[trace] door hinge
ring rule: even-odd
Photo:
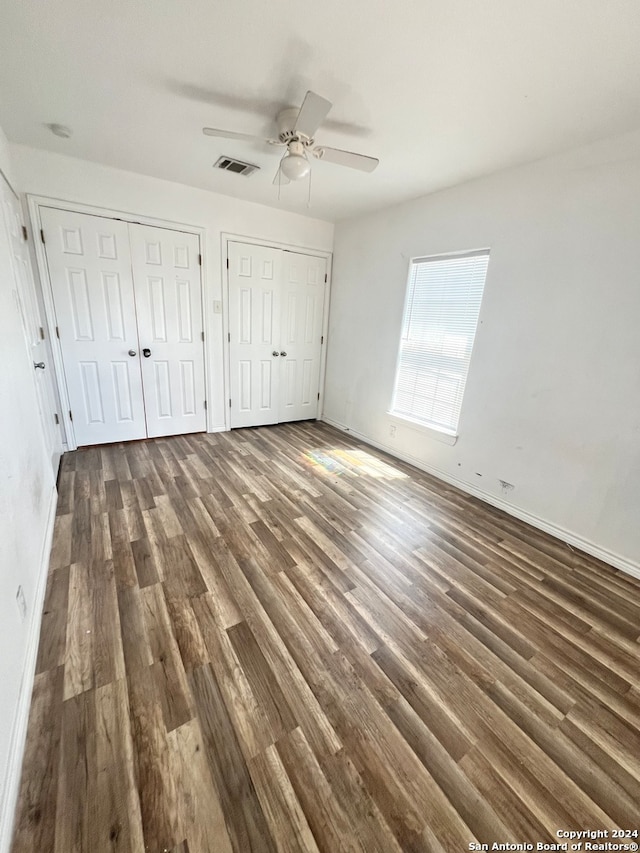
[[[324,340],[324,336],[321,336],[321,345],[323,344]]]
[[[328,275],[325,273],[324,280],[326,284],[328,280]]]
[[[41,340],[44,340],[45,338],[45,334],[44,329],[41,325],[39,328],[39,332]]]
[[[201,333],[201,339],[204,343],[205,337],[205,333],[203,330]]]
[[[320,392],[318,392],[317,397],[318,401],[320,398]]]
[[[55,328],[56,334],[56,336],[59,340],[60,338],[59,328],[57,325]]]
[[[230,409],[232,405],[232,401],[230,397],[229,399],[229,405]]]
[[[198,254],[198,263],[201,267],[202,265],[202,254]]]
[[[54,413],[54,418],[56,426],[57,425],[59,425],[59,417],[57,413]]]
[[[40,229],[40,233],[41,241],[44,245],[46,243],[43,229]]]
[[[207,410],[207,402],[205,399],[204,404],[204,409]]]
[[[69,411],[69,418],[72,422],[73,420],[72,412],[70,409]]]
[[[228,334],[228,342],[232,341],[231,340],[231,337],[229,332]]]
[[[229,269],[229,259],[227,256],[226,263],[226,268]]]
[[[23,225],[21,226],[23,238],[26,242],[28,240],[28,236],[27,229],[25,225]]]

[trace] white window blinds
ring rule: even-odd
[[[413,260],[410,267],[392,409],[393,413],[447,431],[456,432],[478,319],[490,252],[484,250],[462,254]]]

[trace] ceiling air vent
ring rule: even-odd
[[[217,168],[242,175],[247,176],[260,169],[259,166],[243,162],[227,156],[223,156],[218,159],[214,165],[214,168]]]

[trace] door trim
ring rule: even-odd
[[[230,431],[230,415],[228,403],[231,385],[230,345],[229,340],[230,325],[229,318],[229,306],[228,243],[235,242],[283,250],[325,259],[327,280],[325,284],[325,292],[322,329],[323,343],[320,355],[319,397],[316,416],[319,421],[323,413],[326,366],[333,255],[331,251],[226,232],[221,233],[221,279],[224,283],[223,287],[222,316],[224,364],[224,393],[225,431]]]
[[[200,277],[203,324],[205,333],[204,354],[205,392],[209,401],[211,392],[209,369],[212,341],[209,331],[212,327],[210,303],[206,291],[207,276],[206,229],[202,227],[148,216],[27,193],[26,198],[34,241],[34,251],[42,289],[45,311],[45,319],[51,347],[62,410],[61,414],[66,440],[65,450],[75,450],[78,446],[72,420],[69,415],[70,405],[64,368],[61,343],[56,333],[56,317],[52,283],[49,272],[45,248],[39,236],[42,228],[41,211],[43,207],[123,221],[127,223],[144,225],[192,234],[198,237],[201,258]],[[213,406],[208,405],[206,412],[206,430],[210,433]]]

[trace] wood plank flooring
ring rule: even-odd
[[[640,828],[640,582],[322,424],[306,423],[86,449],[65,455],[13,848],[14,853],[132,851],[207,853],[466,851],[471,843],[557,843],[556,831]]]

